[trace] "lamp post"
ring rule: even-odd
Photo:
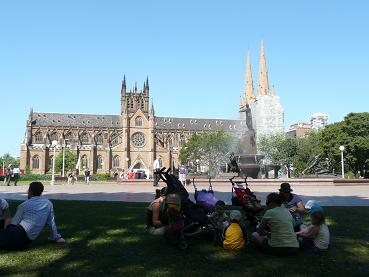
[[[67,144],[66,143],[68,140],[69,142],[69,139],[65,139],[64,141],[63,154],[62,169],[62,177],[64,177],[65,171],[65,149]]]
[[[341,159],[342,175],[342,179],[343,179],[345,178],[344,173],[344,152],[345,148],[342,144],[339,148],[339,149],[341,152]]]
[[[53,157],[52,172],[52,179],[50,183],[53,186],[55,183],[55,162],[56,148],[58,144],[58,143],[55,139],[53,142],[52,140],[52,145],[50,145],[54,148],[53,151]]]

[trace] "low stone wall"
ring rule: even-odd
[[[313,179],[247,179],[248,184],[251,186],[266,186],[279,187],[281,183],[286,182],[290,183],[292,187],[293,186],[304,186],[308,185],[315,186],[356,186],[358,185],[369,186],[369,179],[322,179],[317,178]],[[152,179],[145,180],[139,179],[131,179],[129,180],[124,180],[117,182],[123,185],[125,184],[150,185],[154,184]],[[231,184],[229,180],[223,179],[211,179],[211,183],[213,187],[222,186],[230,186]],[[202,178],[195,178],[195,184],[201,187],[208,186],[210,180]],[[233,180],[236,181],[244,181],[240,177]]]

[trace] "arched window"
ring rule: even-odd
[[[120,165],[120,157],[117,155],[113,157],[113,167],[118,168]]]
[[[89,140],[87,132],[83,132],[85,133],[82,133],[81,138],[81,143],[84,145],[89,143]]]
[[[65,146],[66,145],[70,145],[72,143],[73,139],[73,134],[70,132],[68,132],[64,137]]]
[[[50,139],[51,144],[53,141],[58,141],[58,136],[56,132],[53,132],[49,137]]]
[[[137,116],[135,120],[135,126],[138,127],[142,126],[142,118],[139,116]]]
[[[32,169],[39,169],[40,161],[39,156],[35,155],[34,157],[33,155],[32,162]]]
[[[39,132],[36,132],[34,136],[35,138],[35,143],[43,143],[43,136],[41,131],[37,131]]]
[[[96,135],[95,140],[97,145],[99,145],[103,144],[103,136],[100,132],[100,134]]]
[[[87,155],[83,155],[81,158],[81,164],[83,169],[89,168],[88,167],[88,162]]]
[[[133,99],[130,99],[130,107],[132,110],[134,106]]]
[[[97,169],[102,169],[103,167],[103,158],[99,155],[97,158]]]

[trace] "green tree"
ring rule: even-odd
[[[333,157],[333,165],[338,172],[340,171],[341,159],[339,147],[341,145],[345,146],[345,163],[346,169],[355,173],[360,170],[362,174],[364,170],[369,171],[369,112],[363,113],[351,113],[346,116],[343,121],[329,125],[321,133],[319,141],[321,149],[324,153]]]
[[[265,156],[265,162],[286,167],[288,176],[291,176],[291,167],[293,167],[293,172],[294,176],[300,176],[302,172],[307,166],[309,160],[320,152],[318,143],[319,133],[311,130],[306,137],[300,138],[293,138],[281,133],[262,137],[258,142],[258,151]]]
[[[1,166],[2,168],[4,162],[4,166],[7,167],[11,164],[11,165],[15,166],[19,166],[20,162],[19,159],[12,156],[8,153],[4,154],[4,155],[0,157],[1,162]]]
[[[77,161],[77,155],[69,150],[70,149],[66,149],[65,152],[65,171],[67,171],[70,169],[74,169],[76,165]],[[55,162],[55,172],[62,172],[63,157],[63,153],[61,151],[57,156]]]
[[[271,135],[261,137],[258,142],[258,151],[265,156],[266,163],[268,163],[285,166],[287,167],[287,174],[290,175],[290,168],[297,153],[297,140],[293,138],[289,137],[282,133]]]
[[[209,174],[212,176],[216,176],[223,165],[224,166],[229,160],[229,156],[231,152],[241,152],[241,141],[236,137],[228,133],[220,132],[205,132],[207,133],[194,134],[188,142],[182,148],[179,156],[181,163],[186,163],[196,164],[196,160],[200,160],[202,165],[209,167]]]

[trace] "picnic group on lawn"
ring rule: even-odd
[[[299,196],[293,193],[289,183],[282,183],[278,193],[270,193],[266,200],[266,211],[251,236],[251,241],[261,250],[268,253],[278,255],[293,255],[301,248],[311,252],[318,253],[328,249],[330,238],[329,230],[326,224],[323,209],[319,204],[315,203],[308,207],[311,220],[311,225],[304,225],[302,219],[303,214],[307,212],[303,202]],[[35,240],[46,225],[50,228],[49,240],[59,243],[66,243],[58,232],[56,226],[53,205],[48,199],[41,197],[45,186],[40,182],[31,182],[28,189],[28,199],[18,206],[15,215],[11,217],[8,202],[4,199],[0,199],[0,250],[21,250],[26,248]],[[156,199],[147,207],[147,231],[153,235],[163,235],[177,242],[183,243],[185,238],[185,230],[195,230],[196,224],[189,227],[184,227],[183,211],[179,208],[180,198],[176,193],[169,193],[170,187],[165,187],[157,191]],[[206,236],[210,237],[216,245],[220,245],[225,249],[245,249],[250,242],[243,224],[242,213],[238,210],[226,211],[226,204],[222,201],[217,201],[214,206],[213,212],[206,215],[207,221]],[[193,211],[197,210],[195,204],[186,207]],[[187,193],[181,182],[177,179],[183,193]],[[195,219],[200,222],[202,218]],[[166,206],[166,212],[162,207]]]
[[[306,206],[298,195],[293,194],[289,183],[282,183],[278,193],[270,193],[266,200],[266,211],[260,221],[258,221],[255,230],[251,236],[251,242],[260,250],[267,253],[277,255],[295,255],[300,248],[315,253],[319,253],[328,249],[330,240],[330,233],[325,221],[323,209],[316,201],[309,201]],[[168,185],[157,191],[157,198],[147,207],[147,231],[153,235],[162,235],[172,242],[180,246],[188,237],[192,237],[196,234],[202,233],[202,239],[211,241],[225,249],[247,249],[250,242],[243,222],[242,213],[238,210],[226,211],[226,204],[222,201],[215,202],[213,212],[207,214],[207,218],[201,232],[194,232],[196,224],[190,223],[189,218],[196,218],[196,223],[201,221],[201,217],[189,199],[185,208],[181,207],[178,197]],[[305,225],[302,220],[305,213],[310,213],[311,225]],[[198,195],[196,190],[195,195],[195,201],[199,204]],[[182,194],[177,190],[178,195]]]

